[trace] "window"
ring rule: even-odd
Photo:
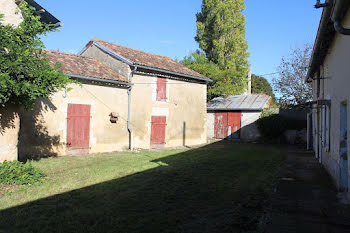
[[[167,82],[166,78],[160,77],[158,77],[157,80],[157,89],[156,100],[159,101],[165,101],[163,102],[167,101]]]

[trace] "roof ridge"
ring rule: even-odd
[[[60,54],[73,56],[80,57],[84,58],[98,61],[97,59],[85,56],[82,55],[69,53],[63,52],[56,50],[52,50],[42,49],[42,50],[47,52],[58,53]],[[100,63],[102,64],[101,61]]]
[[[148,54],[157,56],[169,59],[175,62],[176,62],[175,60],[167,56],[165,56],[153,53],[148,52],[138,49],[133,48],[126,46],[122,45],[112,42],[96,38],[92,38],[91,41],[98,42],[100,41],[111,44],[121,47],[132,50],[137,51],[139,52]]]

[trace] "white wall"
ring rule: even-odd
[[[15,0],[0,0],[0,14],[3,14],[3,18],[1,23],[5,25],[10,24],[17,26],[23,21],[23,17],[21,13],[18,8],[17,3],[16,5]]]
[[[261,112],[242,112],[241,123],[241,140],[246,141],[254,141],[256,140],[261,136],[256,124],[256,121],[260,118]]]
[[[207,135],[208,139],[211,139],[215,137],[214,125],[215,123],[215,113],[207,113]]]
[[[320,81],[320,94],[319,99],[327,99],[331,100],[330,113],[330,149],[329,153],[324,147],[321,151],[322,157],[322,162],[328,171],[332,176],[336,184],[339,185],[339,149],[340,127],[340,105],[342,101],[347,101],[348,109],[348,132],[350,132],[350,71],[349,67],[350,51],[350,36],[347,36],[337,33],[326,57],[323,65],[320,69],[320,75],[322,79]],[[316,152],[319,147],[317,137],[322,134],[318,127],[320,123],[323,129],[323,121],[321,116],[321,122],[318,121],[321,114],[321,108],[313,110],[315,126],[314,127],[314,148]],[[342,23],[345,28],[350,28],[350,11],[348,11]],[[317,90],[317,80],[313,81],[314,99],[315,101],[317,98],[316,94]],[[349,178],[350,176],[350,157],[348,161],[349,173]],[[348,152],[350,152],[350,144],[348,140]],[[350,179],[349,180],[349,188],[350,186]],[[322,140],[326,140],[323,137]]]

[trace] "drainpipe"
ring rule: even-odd
[[[341,20],[343,16],[344,10],[344,9],[348,9],[349,4],[349,0],[334,0],[334,6],[331,18],[334,23],[334,27],[336,31],[344,35],[350,35],[350,29],[344,28],[341,23]]]
[[[130,86],[127,91],[128,95],[128,113],[127,126],[129,133],[129,147],[130,151],[133,151],[133,130],[130,123],[131,119],[130,114],[131,116],[131,99],[132,81],[133,73],[136,72],[137,68],[137,66],[134,66],[134,69],[130,72],[129,79]]]

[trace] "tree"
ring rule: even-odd
[[[307,44],[300,48],[296,48],[292,49],[288,57],[283,57],[280,64],[278,68],[279,73],[279,77],[274,79],[273,82],[274,88],[276,93],[280,94],[279,102],[284,105],[296,105],[305,103],[312,99],[312,89],[311,85],[305,82],[305,78],[307,74],[308,67],[311,55],[312,47]]]
[[[68,77],[58,70],[58,66],[52,67],[43,51],[44,45],[40,37],[51,31],[52,25],[45,24],[40,21],[40,16],[34,15],[35,9],[27,5],[26,1],[22,1],[19,6],[24,18],[23,22],[17,27],[9,25],[2,25],[0,20],[0,88],[0,105],[13,104],[17,106],[23,106],[28,109],[34,105],[36,99],[39,97],[47,98],[51,94],[64,87],[68,84],[72,82]]]
[[[275,94],[274,96],[273,90],[269,82],[263,77],[252,74],[252,93],[255,94],[265,94],[271,97],[273,101],[274,103],[275,101]]]
[[[197,22],[197,33],[195,40],[199,43],[199,47],[204,51],[209,61],[218,64],[219,68],[223,70],[228,70],[236,77],[246,77],[248,72],[248,58],[249,54],[247,51],[248,47],[245,38],[245,17],[242,12],[245,9],[244,0],[203,0],[202,5],[201,12],[196,14]]]
[[[235,94],[241,94],[246,86],[247,78],[235,78],[232,73],[228,70],[221,70],[218,65],[214,64],[213,62],[209,62],[204,53],[198,51],[192,53],[184,58],[180,63],[204,75],[212,80],[214,82],[208,83],[207,99],[210,100],[213,98],[220,96],[227,96]]]

